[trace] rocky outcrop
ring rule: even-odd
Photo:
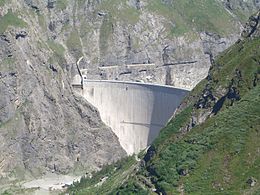
[[[236,0],[222,0],[222,1],[226,8],[230,10],[231,11],[237,10],[238,11],[243,13],[243,12],[245,13],[246,12],[250,14],[251,12],[252,14],[252,10],[256,10],[260,8],[260,2],[257,0],[250,1]]]
[[[252,15],[249,19],[249,20],[246,24],[242,33],[242,37],[244,38],[253,37],[253,38],[255,37],[259,37],[260,35],[260,11],[257,11],[259,12],[254,15]]]
[[[2,25],[0,31],[0,134],[0,175],[5,182],[14,172],[17,177],[23,178],[26,174],[39,175],[49,172],[67,173],[80,169],[92,169],[121,158],[125,153],[120,146],[117,138],[110,129],[103,124],[96,109],[73,93],[70,83],[77,71],[75,64],[79,57],[83,56],[84,60],[80,63],[80,69],[88,69],[88,77],[98,79],[134,80],[172,85],[179,87],[192,88],[206,75],[215,55],[232,44],[238,35],[240,24],[240,20],[233,16],[225,16],[235,23],[230,23],[231,29],[222,33],[209,23],[209,29],[202,29],[196,25],[196,16],[172,15],[177,1],[158,1],[159,7],[147,0],[131,0],[118,3],[101,0],[76,1],[30,0],[19,1],[11,0],[0,3],[0,12]],[[126,64],[136,65],[131,67]],[[118,65],[115,69],[112,65]],[[218,15],[215,19],[222,17]]]
[[[209,71],[209,73],[205,81],[207,81],[201,95],[198,97],[192,97],[198,100],[196,102],[194,105],[193,113],[191,118],[187,126],[183,127],[181,131],[184,133],[191,130],[195,126],[201,124],[211,117],[217,114],[221,110],[228,107],[232,106],[235,102],[240,100],[240,92],[239,88],[243,85],[244,79],[239,69],[235,69],[234,73],[230,79],[228,86],[223,86],[219,85],[217,89],[213,89],[214,83],[218,82],[218,79],[214,78],[213,72],[221,68],[221,64],[216,64],[212,57],[212,65]],[[243,30],[241,34],[241,38],[245,41],[248,39],[260,38],[260,27],[259,23],[260,19],[260,11],[250,17]],[[255,74],[255,78],[253,82],[251,81],[251,87],[255,87],[259,82],[259,72]],[[244,47],[239,45],[243,44],[240,38],[235,45],[238,49],[239,53]],[[186,102],[184,101],[176,113],[178,113],[186,107]],[[255,62],[259,64],[257,59],[253,58]]]
[[[24,18],[28,26],[23,28],[12,25],[0,36],[0,145],[0,185],[14,179],[29,179],[31,176],[36,177],[52,172],[59,174],[78,173],[83,173],[90,170],[98,169],[105,164],[111,163],[127,155],[120,145],[118,139],[111,129],[104,124],[101,120],[98,111],[86,101],[74,93],[71,87],[70,76],[75,64],[69,62],[70,58],[66,59],[61,55],[64,50],[62,45],[51,41],[47,43],[42,40],[44,35],[38,31],[32,24],[35,20],[29,16]],[[3,9],[9,8],[9,5],[5,5]],[[25,6],[22,4],[17,4],[17,6]]]
[[[186,26],[184,31],[178,34],[171,33],[177,29],[177,25],[183,26],[188,25],[174,20],[176,19],[170,13],[176,11],[178,2],[168,1],[157,2],[162,7],[157,7],[158,11],[154,10],[154,2],[131,0],[111,6],[114,2],[110,5],[105,1],[90,1],[72,2],[25,0],[24,9],[34,10],[34,6],[38,8],[38,21],[34,22],[37,27],[38,33],[48,35],[47,39],[62,44],[67,52],[66,56],[68,61],[75,62],[79,57],[84,56],[84,60],[81,64],[81,68],[88,68],[88,78],[93,79],[130,80],[134,81],[139,80],[146,82],[165,84],[191,89],[202,79],[206,77],[212,58],[220,52],[224,50],[236,40],[240,31],[240,22],[235,15],[232,10],[236,3],[229,2],[231,9],[227,13],[227,17],[235,22],[230,24],[231,30],[227,33],[221,33],[211,29],[205,30],[196,29],[194,26]],[[121,65],[134,64],[149,64],[154,63],[156,67],[151,67],[146,71],[142,71],[144,66],[136,66],[126,70]],[[245,2],[240,4],[247,7],[246,11],[240,11],[246,15],[257,7],[258,5],[254,3]],[[192,16],[178,16],[180,21],[186,22],[185,19]],[[118,67],[103,69],[98,67],[118,65]],[[131,74],[122,74],[122,72],[131,72]],[[193,61],[195,63],[180,63]],[[172,65],[169,67],[164,65]]]

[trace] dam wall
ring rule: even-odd
[[[145,148],[157,137],[161,129],[165,126],[188,91],[186,90],[167,86],[130,82],[99,80],[86,80],[83,85],[83,89],[78,88],[77,91],[89,102],[99,110],[101,118],[105,124],[109,126],[118,137],[121,145],[129,155],[136,153]]]

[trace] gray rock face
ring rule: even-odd
[[[0,185],[12,178],[14,173],[16,179],[25,179],[29,176],[40,176],[45,173],[52,172],[65,174],[72,173],[83,173],[87,171],[99,168],[103,165],[117,160],[127,155],[120,145],[118,139],[109,127],[105,126],[101,120],[98,111],[82,98],[74,94],[70,85],[69,74],[56,63],[52,64],[46,60],[51,50],[40,48],[36,44],[39,37],[32,33],[31,29],[18,29],[10,28],[10,31],[5,33],[0,39],[1,44],[0,49],[0,111],[0,139],[1,143],[0,150]],[[17,38],[17,33],[22,36]]]
[[[0,72],[0,81],[1,79],[0,87],[0,92],[1,90],[0,97],[1,101],[0,102],[0,111],[1,109],[0,116],[0,124],[5,122],[9,120],[14,116],[15,112],[15,110],[13,102],[15,101],[16,87],[17,87],[16,82],[16,76],[17,76],[15,71],[12,71],[14,67],[6,67],[6,71],[4,72]],[[1,35],[3,36],[0,36],[0,43],[1,47],[0,52],[0,57],[4,62],[8,63],[12,56],[12,50],[10,40],[5,35]],[[1,63],[1,69],[5,68]]]
[[[14,104],[13,104],[15,100],[16,88],[17,87],[16,82],[16,73],[12,72],[7,72],[3,73],[0,73],[0,78],[2,82],[0,86],[0,92],[1,90],[0,99],[1,99],[0,104],[1,111],[0,114],[0,123],[2,123],[6,122],[12,118],[15,114],[15,108]]]
[[[257,11],[259,12],[249,18],[249,20],[246,24],[242,33],[242,37],[244,38],[251,37],[259,37],[260,35],[260,11]]]
[[[198,82],[206,76],[211,63],[212,58],[225,49],[237,40],[240,30],[241,24],[232,10],[227,10],[230,19],[236,21],[231,24],[233,29],[229,34],[223,35],[213,31],[202,31],[194,29],[191,32],[183,33],[177,36],[170,36],[168,31],[176,26],[174,18],[168,18],[162,14],[150,9],[154,2],[129,0],[126,4],[122,3],[112,5],[117,10],[117,14],[105,1],[99,2],[83,3],[82,7],[85,11],[79,8],[78,13],[79,17],[76,24],[80,29],[80,42],[81,44],[79,49],[84,56],[85,61],[81,64],[81,68],[88,68],[88,77],[92,79],[103,79],[140,81],[172,85],[179,87],[192,89]],[[167,7],[165,13],[168,8],[174,10],[176,6],[176,2],[172,1],[161,1],[157,3]],[[241,8],[241,12],[246,14],[256,9],[257,5],[249,2],[240,4],[244,6],[250,5],[246,11]],[[127,15],[122,15],[128,12],[132,14],[131,18]],[[132,67],[126,66],[130,64],[140,64]],[[145,65],[151,63],[156,65],[153,67]],[[60,33],[58,27],[56,34]],[[75,50],[73,51],[76,57]]]
[[[230,1],[223,1],[223,7],[217,2],[218,9],[226,10],[226,20],[230,22],[229,27],[233,29],[224,34],[210,29],[201,30],[196,28],[190,24],[185,31],[176,35],[171,33],[178,25],[183,26],[187,25],[185,20],[189,17],[194,22],[196,17],[202,16],[179,16],[182,23],[174,20],[177,17],[172,17],[171,12],[177,12],[179,3],[171,0],[163,1],[129,0],[125,2],[90,1],[72,2],[49,1],[25,0],[26,4],[31,10],[34,5],[38,7],[38,21],[41,18],[42,23],[37,32],[43,34],[47,32],[49,38],[53,39],[54,42],[62,43],[64,49],[68,52],[66,59],[75,62],[79,57],[84,56],[84,60],[81,64],[81,68],[87,68],[89,79],[103,79],[140,81],[172,85],[185,88],[191,89],[202,79],[206,76],[212,60],[215,56],[237,40],[240,31],[241,25],[237,15],[237,11],[244,16],[249,15],[258,8],[258,3],[253,0],[244,2]],[[139,66],[125,67],[130,64],[139,64]],[[154,67],[144,65],[153,63]]]
[[[223,2],[227,9],[231,10],[235,10],[243,12],[248,12],[248,13],[252,12],[252,8],[253,10],[258,9],[260,8],[260,1],[258,0],[247,1],[241,0],[225,0],[221,1]]]
[[[219,65],[212,59],[212,66],[207,77],[207,83],[204,88],[201,95],[197,97],[197,101],[194,105],[195,109],[190,120],[189,124],[181,129],[182,132],[185,133],[189,131],[196,125],[201,124],[211,117],[217,114],[224,107],[233,106],[235,102],[241,100],[241,95],[239,89],[239,84],[243,79],[240,69],[236,69],[235,73],[231,79],[228,87],[224,87],[220,85],[213,91],[211,84],[213,79],[212,76],[212,70]],[[241,39],[252,39],[260,37],[260,27],[259,23],[260,19],[260,11],[250,17],[243,30],[242,29]],[[257,86],[259,81],[257,74],[255,72],[254,81],[251,86]],[[175,114],[179,113],[186,107],[186,103],[184,101]],[[255,184],[255,181],[252,179],[248,179],[248,184],[251,185],[251,182]],[[242,43],[240,39],[235,43],[237,44]],[[228,101],[230,103],[224,103]]]
[[[21,1],[11,0],[6,2],[0,8],[0,15],[3,16],[12,10],[12,21],[6,21],[7,27],[0,37],[0,174],[1,182],[13,176],[22,178],[29,174],[38,176],[47,172],[67,173],[79,170],[86,170],[99,167],[103,164],[110,163],[126,155],[112,131],[103,124],[96,109],[87,102],[74,94],[70,84],[73,76],[77,73],[75,63],[81,55],[85,58],[80,65],[80,69],[87,69],[89,78],[100,79],[136,80],[140,81],[172,85],[178,87],[193,88],[200,80],[206,76],[212,60],[216,54],[223,50],[236,40],[241,25],[239,20],[233,11],[235,6],[241,6],[241,13],[246,13],[256,9],[260,4],[256,1],[243,1],[238,5],[234,1],[230,1],[230,8],[226,13],[232,29],[222,34],[211,29],[200,29],[195,26],[196,21],[192,15],[186,20],[179,15],[172,15],[177,1],[155,1],[141,0],[115,1],[99,0],[77,1],[27,0]],[[28,25],[20,25],[20,20],[24,21]]]

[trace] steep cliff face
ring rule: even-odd
[[[27,7],[24,2],[10,1],[1,1],[1,8],[0,29],[1,33],[0,38],[0,140],[1,144],[0,149],[0,185],[15,178],[20,179],[25,179],[29,176],[38,176],[50,172],[61,173],[65,174],[85,171],[98,168],[105,164],[113,162],[126,155],[111,129],[104,125],[100,118],[98,111],[84,100],[73,93],[70,82],[70,72],[66,70],[73,66],[63,58],[64,50],[62,46],[47,39],[48,36],[39,30],[37,15],[33,9],[37,6],[31,5],[32,8]]]
[[[255,10],[255,8],[259,8],[260,4],[260,1],[258,0],[249,1],[239,0],[222,0],[222,2],[226,8],[228,10],[236,14],[241,19],[246,22],[248,18],[247,16],[250,16],[252,14],[252,10]]]
[[[5,182],[6,178],[17,177],[24,177],[25,173],[36,175],[51,171],[65,173],[76,169],[97,167],[105,163],[111,162],[125,155],[112,131],[103,125],[96,110],[83,100],[75,95],[72,90],[70,84],[72,78],[76,73],[75,63],[79,57],[84,56],[84,60],[80,65],[81,69],[88,68],[88,78],[102,79],[139,80],[173,85],[180,87],[192,88],[206,75],[213,57],[232,43],[239,34],[240,20],[250,12],[254,11],[260,5],[255,1],[243,1],[239,4],[233,2],[205,1],[201,0],[195,3],[188,1],[131,0],[127,1],[115,0],[111,1],[103,0],[77,0],[73,1],[65,0],[25,0],[21,1],[11,0],[0,0],[0,136],[1,143],[0,152],[0,174]],[[121,66],[126,64],[140,64],[135,66]],[[239,9],[232,9],[234,5]],[[240,10],[239,14],[233,10]],[[228,7],[227,3],[233,6]],[[119,65],[112,67],[106,66]]]
[[[181,2],[169,0],[165,1],[155,0],[149,1],[145,0],[139,1],[135,0],[91,1],[48,1],[26,0],[18,4],[14,3],[13,8],[14,12],[21,10],[22,18],[35,27],[34,31],[41,36],[39,41],[47,42],[49,47],[53,50],[54,56],[49,61],[60,61],[61,65],[64,57],[69,64],[76,61],[79,57],[84,56],[84,60],[80,65],[82,69],[88,69],[88,77],[96,79],[136,80],[141,81],[172,85],[192,89],[199,81],[205,77],[210,66],[210,60],[217,54],[225,49],[237,39],[241,27],[241,22],[259,7],[259,3],[255,0],[247,1],[205,1],[191,2],[186,0]],[[10,3],[6,3],[2,10],[2,15],[6,14]],[[71,67],[67,66],[67,70],[72,74]],[[136,66],[123,66],[133,64]]]
[[[236,40],[242,26],[240,23],[241,18],[256,9],[258,5],[252,2],[240,3],[242,7],[236,6],[240,14],[245,13],[241,17],[218,1],[209,2],[207,1],[200,1],[192,3],[189,1],[160,1],[156,0],[150,1],[103,1],[95,4],[91,10],[85,8],[90,5],[86,3],[82,5],[87,11],[83,12],[79,11],[80,16],[78,20],[83,29],[90,29],[87,31],[80,31],[82,42],[82,46],[86,61],[82,67],[89,69],[88,77],[93,78],[127,80],[134,80],[172,85],[192,89],[199,81],[205,77],[210,66],[210,60],[217,54],[225,49]],[[136,64],[135,66],[123,66],[121,65]],[[245,11],[243,6],[248,7]]]

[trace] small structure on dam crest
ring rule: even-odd
[[[99,110],[103,122],[110,127],[118,137],[121,145],[129,155],[136,153],[145,148],[157,137],[160,131],[166,124],[188,91],[183,89],[180,89],[168,86],[130,82],[102,80],[84,80],[83,87],[81,87],[80,83],[73,84],[75,90],[85,98]]]

